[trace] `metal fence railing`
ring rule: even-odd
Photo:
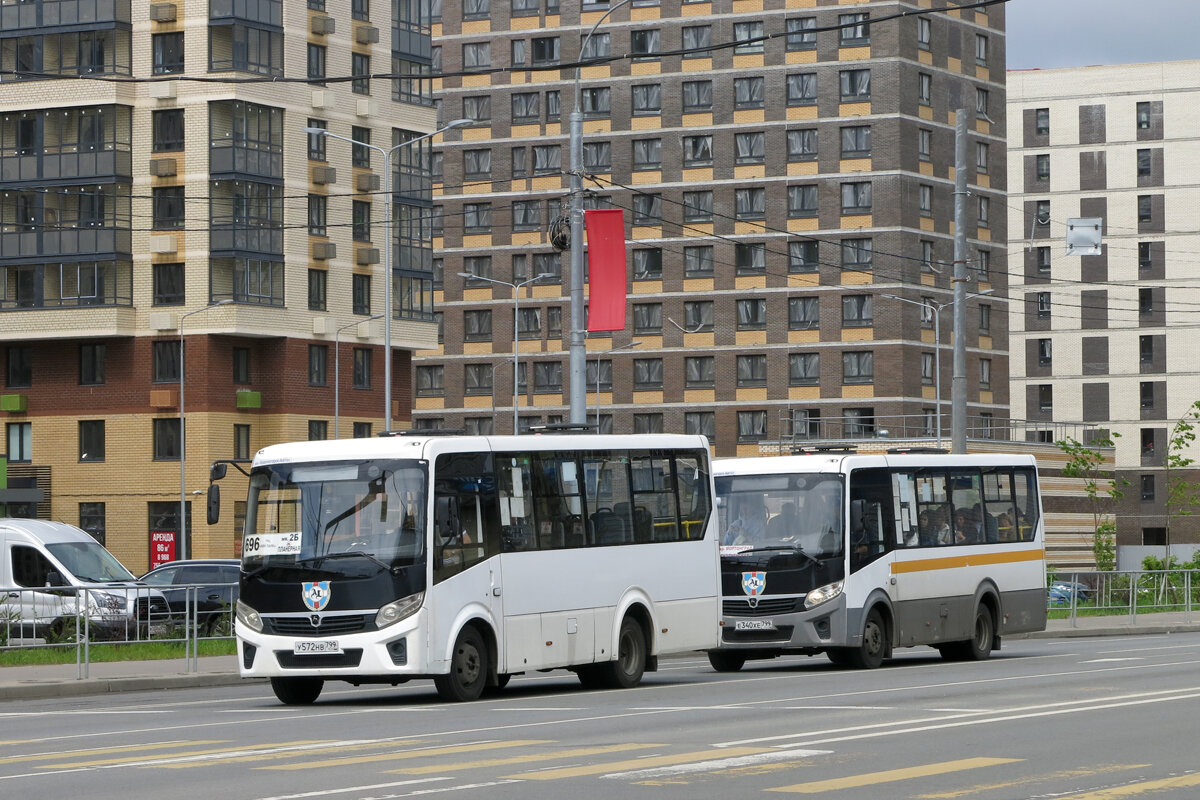
[[[138,586],[90,587],[57,586],[0,588],[0,652],[44,648],[74,648],[78,679],[87,678],[92,646],[98,644],[123,646],[149,642],[182,643],[187,672],[198,671],[199,645],[202,640],[228,638],[233,636],[233,608],[230,599],[236,595],[236,584],[161,586]]]
[[[1176,570],[1154,571],[1068,571],[1051,573],[1048,580],[1047,601],[1049,611],[1067,611],[1073,628],[1079,616],[1128,616],[1133,622],[1139,614],[1170,612],[1182,612],[1184,621],[1191,622],[1193,610],[1200,607],[1200,570]]]

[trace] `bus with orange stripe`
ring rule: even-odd
[[[713,467],[721,542],[721,643],[707,654],[716,671],[738,671],[749,660],[774,658],[786,654],[825,655],[837,665],[874,669],[901,647],[931,646],[949,660],[984,660],[998,648],[1004,635],[1043,630],[1046,624],[1044,528],[1035,459],[1029,455],[950,455],[943,453],[861,453],[829,449],[791,456],[714,460]]]

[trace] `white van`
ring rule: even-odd
[[[71,636],[86,625],[102,638],[144,638],[151,625],[165,623],[170,612],[164,594],[138,581],[120,562],[90,535],[76,527],[64,523],[32,519],[0,518],[0,629],[9,633],[8,638],[42,637],[47,634]]]

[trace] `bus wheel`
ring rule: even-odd
[[[273,677],[270,679],[273,692],[282,703],[289,705],[307,705],[313,703],[319,696],[323,688],[324,680],[320,678],[300,677]]]
[[[745,656],[738,653],[718,650],[710,650],[707,654],[710,665],[718,672],[735,672],[740,670],[744,665],[747,660]]]
[[[972,639],[963,643],[962,653],[965,660],[986,660],[991,655],[994,635],[994,624],[991,612],[987,607],[981,605],[977,611]]]
[[[852,667],[872,669],[880,666],[887,650],[888,631],[882,616],[877,609],[872,609],[868,614],[863,632],[862,643],[859,647],[848,649],[849,663]]]
[[[468,626],[462,630],[455,644],[451,660],[450,674],[434,677],[435,685],[439,695],[443,700],[457,702],[473,701],[480,697],[486,685],[488,664],[487,648],[482,638],[475,628]]]
[[[641,625],[634,619],[627,617],[622,622],[618,638],[617,658],[602,665],[604,681],[610,688],[631,688],[639,683],[644,673],[646,662],[646,641]]]
[[[831,663],[839,667],[848,667],[852,665],[852,657],[850,648],[830,648],[826,650],[826,654]]]

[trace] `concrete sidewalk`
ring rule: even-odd
[[[236,655],[199,658],[197,671],[189,672],[189,662],[183,659],[91,663],[87,666],[86,677],[80,678],[76,664],[20,667],[0,667],[0,701],[56,698],[134,691],[242,685],[245,681],[238,676]],[[1200,609],[1193,613],[1177,612],[1139,615],[1135,618],[1124,616],[1096,617],[1080,617],[1075,620],[1049,620],[1046,631],[1005,637],[1009,639],[1033,639],[1160,634],[1200,631]]]

